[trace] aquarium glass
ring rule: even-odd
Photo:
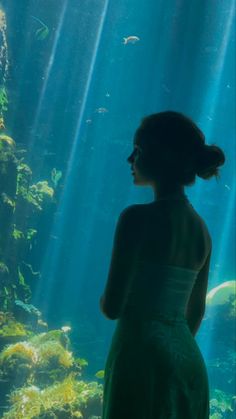
[[[235,309],[236,254],[235,191],[236,183],[235,154],[235,2],[231,0],[217,1],[155,0],[0,0],[0,416],[4,419],[24,419],[57,417],[93,419],[101,417],[105,363],[117,319],[110,320],[101,312],[99,302],[106,283],[110,264],[115,227],[120,213],[129,205],[151,203],[154,198],[152,188],[135,186],[127,159],[132,151],[134,134],[143,117],[152,113],[173,110],[184,113],[194,120],[205,134],[207,144],[215,143],[225,152],[226,160],[219,177],[206,181],[197,177],[194,186],[186,187],[185,191],[193,206],[204,219],[212,236],[213,248],[210,268],[206,311],[196,339],[206,362],[209,378],[211,419],[236,418],[236,356]]]

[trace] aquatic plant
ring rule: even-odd
[[[0,336],[3,337],[23,336],[27,336],[28,332],[23,324],[17,321],[16,320],[11,312],[4,311],[0,311]]]
[[[81,375],[82,368],[87,364],[86,360],[78,359],[75,360],[72,354],[67,348],[69,342],[68,338],[62,330],[54,330],[46,333],[41,333],[28,338],[28,340],[7,346],[2,352],[0,356],[0,367],[3,369],[5,378],[6,378],[12,375],[12,368],[13,362],[15,369],[15,378],[16,382],[20,381],[18,376],[27,361],[28,369],[31,368],[30,383],[37,384],[39,387],[51,384],[56,380],[56,381],[64,379],[72,370],[77,376]],[[24,384],[29,384],[27,380]],[[29,378],[27,375],[26,380]]]
[[[211,308],[214,307],[221,306],[228,303],[234,303],[235,306],[236,296],[235,292],[236,290],[236,283],[235,279],[230,281],[226,281],[215,287],[211,290],[208,293],[206,299],[207,306]],[[235,311],[234,311],[230,314],[235,316]]]
[[[27,331],[22,323],[13,320],[9,320],[6,324],[2,325],[0,331],[0,336],[5,336],[3,337],[11,336],[9,337],[18,336],[25,336],[27,335]]]
[[[0,361],[3,365],[4,364],[11,361],[11,357],[14,356],[23,356],[33,363],[36,363],[38,359],[38,356],[36,348],[28,342],[24,341],[25,342],[20,342],[8,346],[1,352],[0,357]]]
[[[10,410],[3,415],[3,419],[32,419],[38,417],[43,414],[48,417],[60,417],[60,413],[64,412],[64,417],[69,418],[85,418],[86,410],[91,401],[97,400],[101,406],[102,392],[102,386],[95,382],[87,383],[82,381],[78,381],[73,374],[71,374],[61,382],[48,387],[42,390],[34,386],[24,387],[11,393],[9,398],[12,406]]]
[[[39,357],[39,362],[40,366],[50,366],[50,362],[53,362],[54,366],[57,365],[57,368],[61,366],[65,368],[70,368],[73,364],[73,360],[72,353],[63,348],[63,347],[60,342],[52,341],[48,341],[40,346],[38,351]]]
[[[47,181],[42,181],[32,184],[32,170],[22,159],[18,160],[16,156],[16,149],[14,140],[4,133],[0,135],[0,228],[1,232],[0,239],[0,260],[9,267],[8,276],[0,271],[0,309],[9,310],[14,308],[14,300],[20,300],[28,304],[31,293],[28,283],[28,279],[35,275],[39,275],[39,272],[35,273],[30,263],[24,261],[24,258],[29,256],[29,252],[34,244],[34,238],[37,233],[35,226],[37,222],[37,217],[46,207],[50,208],[50,202],[55,204],[54,197],[54,189],[49,185]],[[29,268],[27,271],[21,269],[23,264]]]
[[[15,145],[16,145],[14,140],[9,136],[5,134],[0,134],[0,148],[1,152],[3,150],[10,149],[14,149]],[[0,94],[1,95],[1,91],[0,89]],[[1,101],[1,97],[1,96],[0,96],[0,100]],[[0,107],[1,106],[1,102],[0,103]]]
[[[19,196],[23,196],[21,197],[27,198],[28,188],[29,190],[30,183],[32,176],[32,172],[29,166],[26,164],[22,162],[20,162],[17,166],[17,180],[16,195]]]
[[[26,197],[28,201],[38,208],[41,212],[44,204],[51,201],[54,195],[54,189],[52,188],[48,185],[48,181],[40,181],[30,186]]]
[[[1,194],[2,202],[5,204],[13,208],[14,210],[15,208],[15,201],[9,197],[6,193],[2,192],[4,193]]]
[[[30,182],[32,177],[32,172],[29,166],[22,162],[17,166],[17,188],[16,193],[17,197],[21,197],[25,199],[28,203],[32,205],[41,211],[42,210],[42,206],[45,201],[51,200],[54,194],[54,190],[49,186],[47,181],[40,181],[35,184],[31,185],[30,186]]]
[[[30,314],[34,314],[39,317],[41,316],[41,312],[34,306],[31,304],[27,304],[20,300],[15,300],[15,305],[22,308],[25,311]]]
[[[87,365],[87,361],[79,358],[75,360],[72,353],[67,350],[63,345],[67,346],[69,342],[63,341],[62,337],[66,335],[62,330],[53,330],[49,332],[38,334],[25,341],[10,345],[5,348],[0,355],[0,367],[3,379],[14,377],[14,383],[15,387],[8,397],[11,405],[10,410],[3,415],[3,419],[29,419],[45,415],[45,417],[59,417],[64,412],[64,417],[69,418],[86,418],[86,411],[100,413],[103,393],[103,386],[94,381],[88,383],[78,379],[81,374],[81,365]]]
[[[49,29],[47,25],[38,18],[34,16],[30,16],[38,22],[40,23],[41,27],[38,29],[37,29],[35,33],[36,39],[41,41],[45,39],[48,35],[49,33]]]
[[[5,85],[8,73],[9,66],[8,53],[8,49],[6,33],[7,27],[6,20],[6,16],[4,11],[1,7],[1,4],[0,7],[0,118],[1,122],[0,127],[1,129],[5,127],[4,124],[4,118],[3,113],[7,111],[8,99],[7,95],[7,91]]]
[[[23,238],[24,240],[24,234],[23,232],[19,230],[14,227],[13,231],[12,232],[12,237],[16,240],[22,239]]]
[[[58,183],[60,180],[62,176],[62,171],[58,170],[55,168],[53,168],[51,172],[51,180],[55,189],[56,187],[57,189]]]
[[[30,239],[31,241],[33,237],[37,234],[37,230],[33,228],[29,228],[26,232],[26,239],[30,241]]]
[[[235,408],[236,408],[235,402],[236,400],[236,396],[232,394],[229,393],[227,394],[221,390],[217,389],[213,389],[211,392],[210,406],[211,412],[210,419],[222,418],[222,419],[226,417],[231,417],[233,418],[236,412]]]
[[[7,266],[4,262],[0,262],[0,273],[6,274],[5,273],[9,274],[9,270]]]
[[[6,20],[6,16],[4,11],[0,5],[0,32],[1,36],[0,53],[0,68],[2,80],[3,83],[5,83],[7,75],[8,75],[9,62],[8,57],[8,48],[6,34],[7,25]]]
[[[8,108],[7,107],[8,101],[6,88],[4,86],[0,86],[0,107],[1,111],[7,111]]]

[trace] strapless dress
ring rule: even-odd
[[[117,323],[106,362],[105,370],[102,419],[209,419],[209,386],[206,366],[202,355],[196,341],[190,331],[185,316],[186,307],[199,271],[184,268],[176,266],[147,264],[140,263],[129,288],[124,309]]]

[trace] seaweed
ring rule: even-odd
[[[33,173],[29,165],[16,157],[16,149],[14,140],[5,134],[0,136],[0,229],[1,233],[0,238],[0,261],[8,267],[8,275],[0,269],[0,309],[9,310],[14,310],[14,300],[20,300],[27,304],[31,296],[31,290],[26,279],[41,274],[34,271],[30,263],[25,258],[32,249],[37,232],[36,226],[37,218],[53,201],[54,195],[54,189],[49,185],[47,180],[41,180],[32,184]],[[25,279],[25,272],[21,270],[22,264],[28,267]]]
[[[0,336],[2,337],[23,336],[27,336],[28,333],[26,327],[15,319],[12,313],[8,312],[2,312],[4,311],[0,312]]]
[[[65,418],[85,418],[87,408],[91,402],[97,401],[99,403],[101,402],[102,386],[95,382],[87,383],[83,381],[78,381],[73,374],[71,374],[61,382],[48,387],[42,390],[36,386],[24,387],[13,392],[10,396],[10,403],[12,404],[12,408],[8,412],[3,415],[3,419],[31,419],[36,417],[40,418],[47,417],[51,414],[54,417],[59,417],[63,413]]]
[[[15,343],[4,348],[0,355],[0,369],[2,372],[2,379],[7,380],[11,379],[14,384],[8,397],[10,404],[9,411],[4,413],[3,418],[13,419],[41,417],[40,415],[52,414],[56,415],[65,411],[66,418],[82,417],[86,417],[86,412],[95,413],[101,411],[101,407],[103,391],[103,386],[96,381],[88,382],[81,380],[82,369],[88,364],[85,359],[75,359],[72,352],[67,349],[70,344],[68,336],[66,341],[62,338],[66,333],[62,330],[52,330],[47,333],[36,334],[25,341]]]
[[[42,319],[42,314],[35,306],[30,303],[31,292],[30,280],[41,272],[35,272],[31,264],[30,252],[35,244],[38,232],[39,220],[41,214],[57,202],[58,185],[63,173],[55,168],[51,171],[49,179],[35,179],[32,169],[25,160],[28,156],[18,159],[28,150],[21,150],[6,130],[4,116],[9,104],[6,82],[9,67],[6,37],[6,16],[0,5],[0,151],[0,311],[0,344],[1,348],[0,357],[0,416],[6,419],[55,418],[98,418],[101,410],[103,387],[97,381],[87,382],[80,379],[88,363],[86,359],[74,357],[69,338],[70,327],[66,325],[59,330],[47,330],[49,325]],[[42,26],[36,32],[36,37],[42,41],[48,34],[48,27],[36,17]],[[95,378],[103,378],[100,370]],[[1,415],[4,404],[4,409],[9,408]],[[43,329],[45,333],[39,333]]]
[[[210,419],[222,419],[226,418],[230,419],[235,417],[236,409],[236,396],[232,394],[228,393],[227,394],[221,390],[217,389],[213,389],[211,392],[211,396],[210,403],[211,412]]]

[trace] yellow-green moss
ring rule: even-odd
[[[14,356],[18,357],[16,356],[27,358],[30,362],[35,363],[36,363],[38,359],[38,355],[36,349],[30,343],[26,342],[18,342],[18,343],[10,345],[5,348],[0,355],[0,365],[5,363],[6,361],[9,362],[11,357]]]
[[[9,397],[12,407],[8,412],[3,415],[3,419],[31,419],[36,417],[43,413],[48,413],[67,409],[71,417],[83,418],[82,409],[88,404],[89,400],[96,398],[101,400],[102,396],[102,386],[95,382],[88,383],[76,380],[73,374],[70,374],[66,379],[59,383],[57,383],[42,390],[34,386],[24,387],[11,393],[10,397]]]
[[[63,348],[63,347],[59,342],[53,341],[49,341],[39,346],[37,351],[39,356],[39,364],[40,364],[44,365],[49,363],[52,358],[58,362],[59,366],[65,367],[66,368],[70,368],[73,364],[73,360],[72,353]]]
[[[0,149],[1,149],[6,147],[13,148],[15,147],[15,141],[9,136],[4,134],[0,134]]]
[[[75,360],[71,352],[67,350],[68,340],[63,340],[63,336],[68,339],[62,330],[54,330],[47,333],[42,333],[34,336],[25,341],[9,345],[4,349],[0,355],[0,366],[4,372],[5,377],[11,377],[14,369],[16,381],[21,383],[20,377],[22,368],[27,364],[27,368],[31,369],[30,374],[27,375],[25,383],[29,383],[28,379],[30,378],[30,383],[37,384],[40,386],[50,384],[56,380],[64,379],[67,374],[75,370],[77,376],[81,374],[81,369],[88,363],[84,360]]]
[[[27,336],[28,333],[25,327],[22,323],[16,321],[12,315],[9,314],[11,313],[5,312],[0,312],[0,336],[6,337],[21,336]]]

